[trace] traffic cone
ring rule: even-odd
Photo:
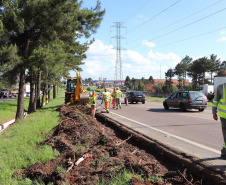
[[[128,106],[128,99],[126,97],[126,106]]]

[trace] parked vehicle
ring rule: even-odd
[[[226,76],[222,76],[220,77],[214,77],[213,81],[214,83],[214,85],[205,84],[200,86],[200,92],[202,92],[206,95],[209,100],[212,100],[214,97],[214,93],[216,92],[217,86],[221,84],[226,83]]]
[[[103,92],[100,92],[98,95],[98,99],[103,99]]]
[[[16,97],[18,96],[18,90],[16,90],[12,91],[14,90],[2,89],[0,93],[0,99],[1,97],[6,98],[11,97],[9,98]]]
[[[125,104],[126,102],[126,100],[127,98],[129,103],[137,102],[135,103],[142,102],[144,105],[145,103],[145,94],[143,92],[139,91],[131,91],[127,92],[124,101],[125,99]]]
[[[26,92],[26,97],[30,97],[30,92]]]
[[[179,91],[172,94],[172,95],[164,100],[163,103],[164,108],[168,111],[169,107],[175,108],[179,108],[181,111],[185,111],[188,109],[197,109],[200,111],[204,111],[205,107],[206,109],[208,105],[208,101],[207,98],[202,92],[198,91]]]
[[[201,91],[204,95],[205,93],[205,96],[209,99],[207,100],[212,100],[214,97],[214,85],[204,84],[205,85],[201,85],[200,88],[200,93]]]

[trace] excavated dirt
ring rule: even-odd
[[[56,158],[44,163],[39,162],[21,171],[22,175],[34,181],[41,181],[47,184],[51,182],[54,184],[79,184],[88,184],[93,185],[102,182],[109,184],[113,176],[118,176],[125,168],[133,174],[133,177],[128,184],[137,185],[147,185],[156,184],[161,185],[165,184],[170,185],[192,185],[190,184],[196,185],[203,184],[202,179],[196,177],[188,171],[186,167],[180,169],[177,165],[173,166],[158,160],[150,153],[143,148],[139,148],[139,144],[134,144],[131,141],[134,135],[124,135],[110,124],[108,123],[102,123],[90,117],[90,109],[85,106],[79,106],[73,107],[65,106],[61,106],[58,110],[62,119],[57,127],[54,128],[51,133],[44,142],[40,143],[40,145],[48,144],[60,152],[60,155]],[[159,182],[152,182],[148,181],[152,176],[161,177],[163,181]],[[144,181],[140,180],[139,175],[144,179]]]

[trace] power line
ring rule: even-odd
[[[150,18],[148,20],[141,24],[132,29],[133,30],[128,33],[130,33],[135,30],[139,27],[143,25],[152,20],[158,16],[172,7],[181,1],[183,0],[178,0],[178,1],[174,3],[165,9],[161,11],[161,12]]]
[[[224,8],[216,12],[202,18],[188,24],[173,30],[164,34],[149,40],[149,42],[156,39],[160,38],[169,34],[177,31],[184,28],[189,26],[200,21],[212,16],[216,14],[226,10],[226,8]],[[129,48],[133,48],[138,46],[141,44],[137,45]]]
[[[147,0],[142,6],[132,13],[130,14],[131,15],[127,17],[124,22],[125,22],[130,18],[136,13],[138,12],[145,6],[149,3],[151,2],[151,0]]]
[[[136,40],[129,42],[132,43],[140,39],[148,36],[158,32],[162,30],[178,23],[184,20],[197,14],[207,9],[212,7],[217,4],[225,0],[221,0],[209,6],[194,13],[175,22],[159,29],[144,36],[137,38],[139,39],[134,39]]]
[[[188,24],[176,29],[171,31],[167,33],[154,38],[148,41],[155,40],[156,39],[164,36],[174,32],[184,28],[198,22],[212,16],[225,10],[226,10],[226,8],[224,8],[220,10],[207,16],[197,20]]]
[[[182,42],[188,40],[198,37],[209,34],[213,32],[215,32],[226,28],[226,27],[224,27],[214,30],[201,34],[191,37],[178,41],[171,43],[167,44],[157,47],[154,48],[159,48],[164,47],[170,45],[171,45]]]

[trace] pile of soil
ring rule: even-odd
[[[101,182],[109,184],[113,176],[117,176],[122,173],[125,169],[131,172],[134,175],[128,184],[139,185],[147,185],[156,184],[161,185],[165,184],[169,185],[174,184],[180,185],[192,184],[197,185],[202,184],[201,181],[196,181],[187,170],[182,171],[175,168],[170,169],[156,159],[153,155],[133,144],[130,141],[133,135],[129,136],[119,135],[117,130],[113,129],[106,123],[104,124],[90,117],[90,109],[86,106],[80,106],[72,107],[63,105],[58,110],[63,118],[60,122],[60,124],[53,129],[50,136],[43,142],[39,144],[47,144],[60,152],[60,155],[56,158],[44,163],[39,162],[21,171],[22,175],[34,181],[41,181],[47,184],[51,182],[54,184],[97,184]],[[152,177],[162,177],[162,182],[149,182]],[[143,181],[140,180],[139,176],[146,180]]]

